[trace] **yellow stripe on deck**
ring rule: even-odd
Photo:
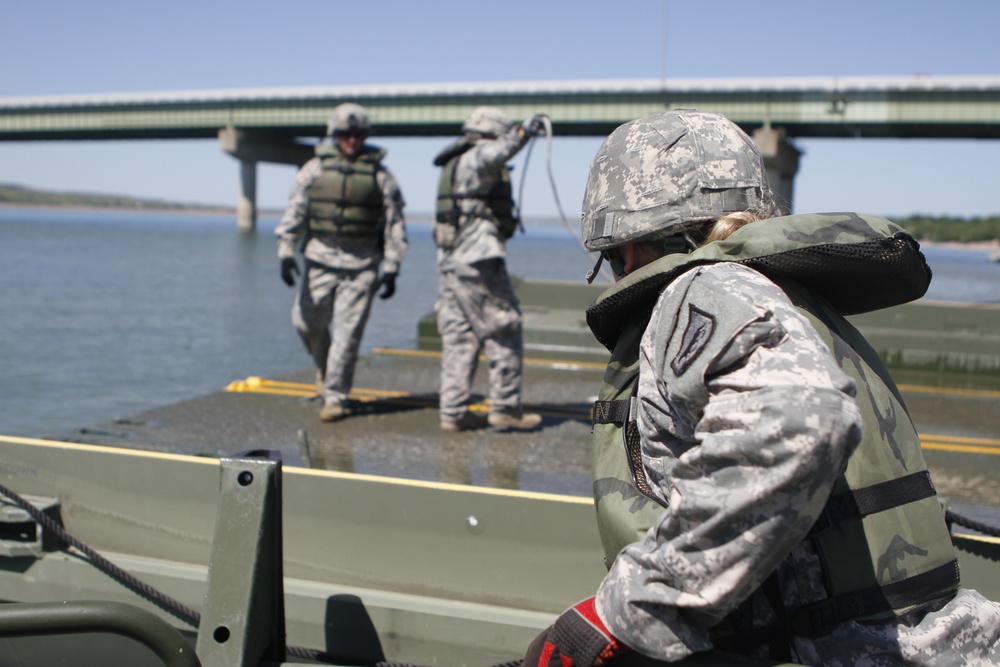
[[[1000,439],[982,438],[932,434],[920,434],[921,447],[926,450],[988,455],[1000,455]],[[231,392],[245,392],[304,397],[317,396],[314,384],[272,380],[251,376],[246,379],[232,382],[224,390]],[[352,399],[362,402],[370,402],[381,399],[387,399],[404,404],[437,407],[436,399],[429,396],[416,396],[408,392],[362,388],[355,388],[350,395]],[[971,396],[986,398],[1000,398],[1000,391],[950,388],[903,384],[898,386],[902,391]],[[580,362],[538,359],[525,359],[525,363],[531,363],[559,369],[580,370],[603,369],[605,364],[593,362]],[[388,348],[375,348],[372,353],[422,357],[440,357],[440,351],[408,350]],[[588,409],[568,407],[562,410],[541,410],[546,415],[571,419],[589,419],[590,413]],[[470,405],[471,410],[485,412],[489,410],[489,399],[483,402]]]
[[[256,376],[251,376],[243,380],[232,381],[223,391],[241,393],[259,393],[306,397],[312,397],[317,395],[315,384],[296,382],[272,380]],[[363,401],[370,401],[379,398],[402,398],[412,396],[408,392],[372,389],[355,388],[351,393],[352,398]]]
[[[444,482],[421,480],[328,470],[313,469],[289,466],[283,468],[282,474],[359,480],[382,484],[444,490],[458,493],[513,497],[553,501],[563,503],[593,505],[593,499],[589,497],[477,486]],[[131,458],[146,458],[170,460],[199,465],[219,466],[219,458],[157,452],[121,447],[113,447],[52,440],[0,435],[0,445],[7,444],[100,453]],[[18,465],[18,461],[7,459],[6,465]]]
[[[1000,455],[1000,440],[995,439],[942,435],[921,434],[920,438],[922,448],[928,450],[946,451],[950,452],[993,455]]]
[[[558,370],[596,370],[603,371],[608,364],[604,362],[593,362],[525,357],[522,362],[526,365],[543,366]],[[415,350],[392,348],[374,348],[371,353],[375,354],[431,358],[440,358],[442,352],[430,350]],[[480,361],[485,360],[485,356],[480,354]]]
[[[223,391],[238,393],[255,393],[310,398],[317,395],[314,384],[272,380],[255,376],[242,380],[232,381]],[[364,388],[354,388],[350,393],[350,398],[362,402],[371,402],[382,399],[389,399],[395,403],[433,407],[438,407],[437,397],[419,396],[407,392]],[[590,419],[589,409],[567,407],[563,409],[541,409],[543,415],[573,419]],[[484,401],[470,405],[468,409],[478,412],[489,412],[489,398]]]
[[[988,398],[996,398],[1000,399],[1000,391],[939,387],[904,384],[898,384],[899,391],[921,393],[932,393],[948,395],[969,396]]]

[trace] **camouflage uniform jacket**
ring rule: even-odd
[[[278,258],[294,257],[300,246],[306,260],[334,269],[357,270],[377,268],[380,262],[384,273],[397,273],[408,247],[403,210],[405,203],[397,183],[391,172],[381,164],[376,175],[376,182],[383,195],[383,215],[378,225],[384,234],[374,238],[317,233],[310,233],[308,216],[309,202],[308,189],[322,173],[321,158],[313,157],[297,172],[293,191],[286,211],[275,230],[278,241]]]
[[[454,265],[469,265],[483,260],[506,257],[505,243],[498,230],[496,222],[486,203],[486,198],[495,186],[507,161],[523,148],[530,138],[528,134],[521,131],[521,125],[514,125],[508,132],[494,139],[478,138],[473,147],[461,155],[455,171],[454,193],[463,197],[475,197],[480,194],[483,198],[464,198],[459,200],[461,214],[458,222],[457,235],[450,251],[438,248],[438,266],[442,270]]]
[[[808,536],[862,436],[862,417],[853,395],[859,388],[842,370],[817,330],[775,282],[770,262],[744,263],[743,259],[810,244],[835,250],[844,240],[892,244],[890,237],[901,229],[885,221],[848,214],[825,216],[797,216],[753,223],[724,241],[685,255],[671,255],[638,270],[612,288],[588,311],[588,321],[600,341],[613,344],[628,318],[614,305],[616,295],[642,293],[655,304],[640,343],[636,409],[642,468],[651,496],[665,508],[643,539],[620,551],[596,595],[598,612],[614,635],[641,654],[670,662],[713,647],[713,629],[748,599],[752,616],[765,617],[772,613],[758,592],[771,573],[776,571],[785,605],[793,609],[826,596],[821,562]],[[965,589],[886,623],[846,621],[819,639],[794,638],[791,658],[808,665],[950,664],[960,661],[989,665],[996,657],[1000,607]],[[854,276],[846,263],[843,272],[803,279],[804,288],[820,293],[841,312],[858,312],[919,297],[930,275],[898,276],[895,284],[882,283],[872,274]]]

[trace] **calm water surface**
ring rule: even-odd
[[[311,365],[289,320],[293,291],[280,282],[273,231],[277,217],[261,218],[256,236],[238,234],[232,215],[220,215],[15,208],[0,208],[0,426],[0,434],[30,436],[58,433],[218,390],[233,380],[253,375],[274,376]],[[417,321],[433,309],[437,286],[433,244],[427,224],[409,224],[410,249],[403,265],[396,295],[388,301],[376,300],[363,342],[363,352],[377,346],[415,348]],[[547,279],[580,279],[592,263],[563,227],[531,229],[511,242],[511,272]]]
[[[253,375],[274,376],[309,366],[309,361],[288,318],[294,293],[279,280],[273,216],[260,219],[257,235],[240,235],[231,215],[219,215],[14,208],[0,208],[0,430],[4,435],[35,436],[59,433],[218,390],[231,381]],[[409,225],[411,248],[403,266],[396,296],[387,301],[376,300],[363,343],[363,352],[377,346],[415,348],[417,320],[432,310],[437,290],[433,245],[427,224]],[[535,279],[580,280],[593,263],[564,227],[529,227],[527,235],[518,235],[509,245],[510,272]],[[985,251],[944,248],[924,248],[935,275],[926,299],[1000,303],[1000,263],[989,262]]]

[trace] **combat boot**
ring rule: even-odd
[[[466,411],[458,419],[453,421],[442,418],[440,425],[441,431],[452,432],[456,432],[481,429],[486,428],[488,424],[486,417],[477,413]]]
[[[509,430],[526,431],[534,430],[540,426],[542,421],[541,415],[536,413],[525,413],[520,411],[516,413],[504,412],[491,412],[488,417],[488,423],[494,430],[501,431]]]
[[[338,403],[328,403],[330,404],[325,404],[319,413],[319,418],[321,421],[332,422],[343,418],[348,415],[348,411],[345,405]]]

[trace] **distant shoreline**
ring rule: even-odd
[[[145,206],[138,207],[118,206],[104,206],[80,204],[69,205],[0,201],[0,208],[18,208],[60,210],[77,210],[123,212],[195,214],[227,214],[235,216],[237,212],[235,208],[217,207],[167,207]],[[406,213],[406,224],[425,224],[430,222],[432,218],[432,213]],[[257,216],[273,216],[280,217],[285,213],[285,209],[258,209]]]
[[[948,242],[919,241],[920,245],[924,247],[946,247],[976,250],[996,250],[1000,249],[1000,240],[994,240],[986,241],[964,242],[946,241]]]
[[[140,206],[131,207],[125,206],[107,206],[78,204],[66,205],[4,201],[0,203],[1,208],[19,208],[69,210],[81,210],[168,213],[191,214],[230,214],[235,216],[237,212],[235,208],[218,207],[176,206],[178,207]],[[281,215],[283,210],[259,209],[256,215]]]
[[[0,208],[19,208],[65,210],[77,210],[123,212],[192,214],[224,214],[236,216],[237,212],[235,208],[217,207],[178,206],[174,207],[144,206],[106,206],[79,204],[59,205],[61,204],[0,201]],[[917,240],[922,247],[934,247],[989,251],[1000,250],[1000,238],[983,241],[968,241],[970,242]],[[418,224],[431,222],[431,214],[414,213],[407,215],[407,223]],[[257,216],[282,216],[285,209],[259,209]]]

